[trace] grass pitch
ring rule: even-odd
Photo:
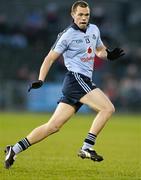
[[[97,143],[95,147],[98,153],[104,155],[104,161],[100,162],[100,163],[89,160],[83,160],[77,157],[77,153],[82,144],[83,140],[87,134],[89,128],[92,122],[94,115],[90,114],[86,115],[76,115],[67,123],[64,126],[59,132],[51,136],[45,140],[33,146],[19,155],[16,160],[16,162],[11,169],[7,170],[3,168],[4,154],[4,147],[8,144],[13,144],[28,134],[34,128],[44,123],[49,119],[50,115],[46,114],[31,114],[21,113],[17,114],[11,113],[1,113],[0,116],[0,180],[140,180],[141,178],[141,115],[114,115],[108,123],[97,139]]]

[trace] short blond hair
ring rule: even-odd
[[[78,1],[77,1],[73,4],[71,8],[71,12],[75,12],[78,6],[83,7],[81,8],[85,8],[88,7],[89,9],[89,5],[86,1],[80,0]]]

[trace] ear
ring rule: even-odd
[[[74,12],[71,12],[71,15],[74,20]]]

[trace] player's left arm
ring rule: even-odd
[[[122,56],[125,55],[124,50],[120,48],[116,48],[112,50],[110,50],[105,46],[103,45],[96,48],[96,55],[102,59],[107,59],[111,61],[113,61]]]

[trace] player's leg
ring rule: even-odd
[[[98,88],[97,88],[93,90],[80,99],[80,103],[81,102],[88,105],[90,107],[98,112],[98,113],[94,120],[90,130],[90,133],[92,133],[96,135],[100,134],[99,133],[103,128],[108,119],[110,118],[113,112],[115,112],[115,109],[113,105],[107,96]]]
[[[44,139],[50,135],[58,131],[62,127],[64,123],[68,121],[68,120],[75,112],[75,108],[69,104],[63,103],[60,102],[56,109],[54,113],[48,122],[34,129],[28,136],[17,143],[13,146],[7,146],[5,151],[6,155],[5,160],[5,168],[10,168],[13,163],[14,163],[16,155],[24,150],[25,150],[30,146]]]
[[[52,134],[58,131],[59,131],[59,130],[63,125],[75,112],[75,108],[72,106],[68,104],[60,102],[54,113],[48,122],[44,124],[39,127],[35,128],[27,137],[27,138],[30,143],[30,144],[34,144],[38,142]]]
[[[95,151],[91,150],[92,147],[95,143],[97,135],[98,135],[105,125],[108,120],[111,116],[112,114],[115,110],[113,105],[109,99],[100,89],[97,88],[93,90],[80,99],[80,102],[86,104],[90,107],[98,112],[98,113],[95,118],[92,124],[88,134],[85,140],[81,150],[80,149],[79,155],[83,158],[91,158],[92,160],[99,161],[103,160],[103,158],[101,156],[97,155]],[[85,150],[89,151],[85,153]],[[92,154],[93,156],[90,155]]]

